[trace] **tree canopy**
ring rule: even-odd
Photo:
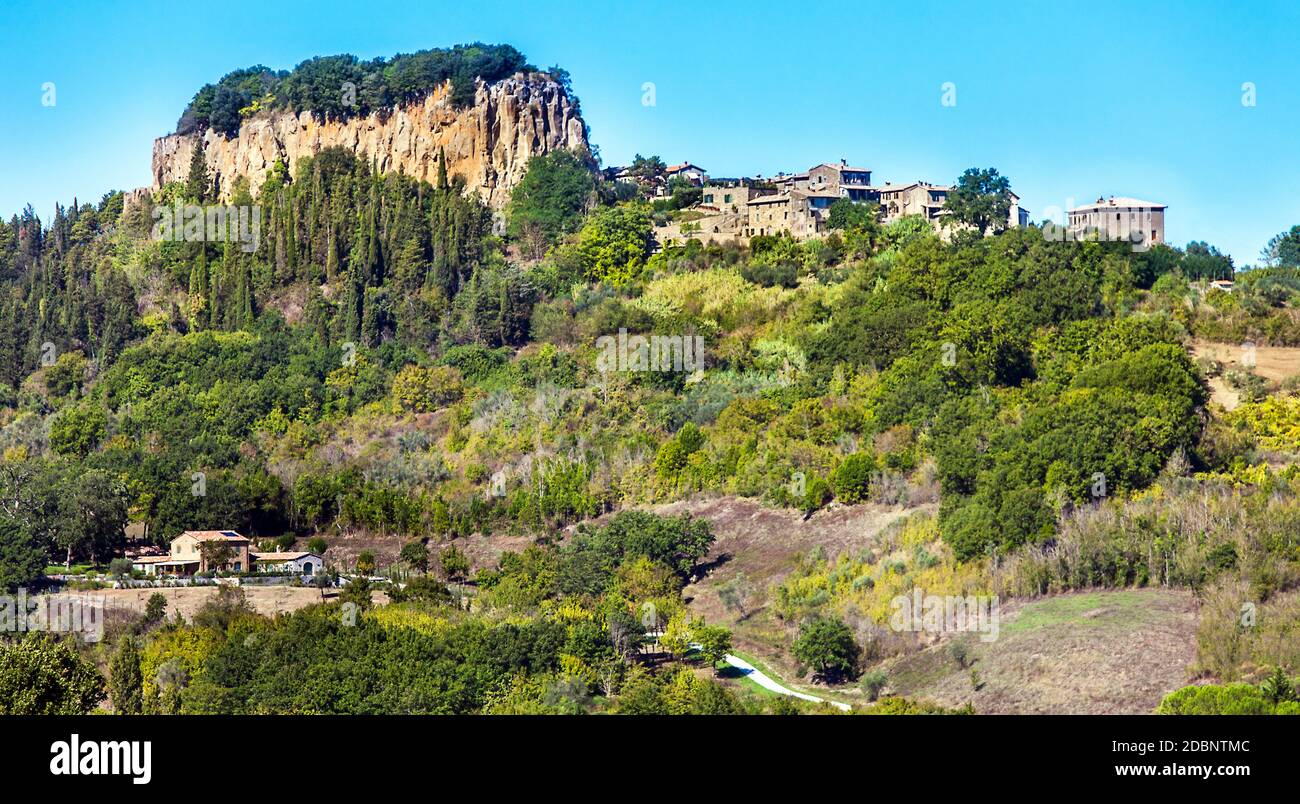
[[[994,168],[983,169],[971,168],[964,172],[948,195],[944,205],[946,225],[969,225],[982,235],[1005,230],[1009,224],[1009,216],[1012,203],[1010,181]]]

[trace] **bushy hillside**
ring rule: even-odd
[[[60,209],[47,225],[29,209],[0,229],[0,584],[31,584],[50,561],[104,564],[123,547],[122,526],[136,522],[159,545],[186,529],[228,528],[285,545],[358,534],[403,546],[387,570],[405,578],[441,564],[443,580],[474,581],[470,612],[434,584],[358,632],[397,669],[409,649],[464,664],[463,641],[509,640],[511,658],[449,692],[442,680],[400,679],[414,697],[396,702],[361,691],[328,711],[459,711],[539,705],[558,678],[613,692],[609,661],[631,655],[621,640],[650,603],[682,654],[719,635],[687,617],[680,597],[713,539],[710,527],[625,510],[706,495],[734,495],[811,516],[827,506],[939,504],[883,550],[810,554],[763,595],[790,640],[804,623],[847,619],[861,644],[880,626],[887,597],[917,586],[1029,596],[1083,587],[1165,585],[1204,590],[1238,588],[1260,606],[1297,587],[1298,536],[1275,524],[1294,507],[1298,409],[1288,388],[1240,379],[1255,395],[1231,416],[1207,406],[1206,373],[1187,353],[1189,340],[1255,337],[1288,345],[1299,279],[1281,267],[1243,280],[1230,297],[1198,280],[1223,268],[1211,248],[1132,250],[1122,243],[1049,242],[1037,227],[938,236],[924,220],[837,216],[838,229],[806,242],[771,236],[736,245],[655,244],[654,225],[680,209],[630,198],[568,153],[538,157],[502,222],[443,169],[433,184],[375,172],[365,156],[336,149],[273,170],[255,198],[238,188],[230,203],[259,212],[255,244],[156,238],[153,204],[209,204],[211,181],[199,150],[189,181],[127,206],[121,193]],[[247,612],[208,629],[221,643],[190,672],[216,686],[172,701],[172,709],[241,706],[295,712],[304,705],[259,680],[279,673],[274,654],[223,657]],[[466,566],[461,540],[507,535],[538,542],[490,564]],[[1205,665],[1216,676],[1258,673],[1263,662],[1293,662],[1262,649]],[[327,627],[309,612],[270,627],[274,640]],[[401,617],[403,630],[430,633],[388,655],[386,630]],[[336,568],[375,571],[373,556],[333,553]],[[228,661],[261,670],[227,677],[198,672]],[[638,342],[669,350],[666,368],[637,353]],[[304,86],[314,68],[301,67],[276,86]],[[604,527],[576,532],[572,525],[618,512]],[[370,649],[330,633],[342,654]],[[848,675],[881,658],[865,652]],[[375,74],[402,73],[400,58]]]

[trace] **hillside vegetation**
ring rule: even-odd
[[[1205,243],[1135,252],[1123,243],[1049,241],[1037,227],[938,234],[919,218],[882,225],[871,215],[837,216],[835,230],[807,242],[772,236],[737,245],[655,244],[654,224],[677,207],[643,202],[591,172],[586,154],[536,157],[502,227],[444,166],[433,183],[376,173],[365,155],[334,148],[271,171],[256,198],[238,186],[230,204],[257,207],[262,224],[255,246],[153,238],[152,204],[213,202],[201,147],[188,179],[128,207],[121,192],[61,208],[45,223],[29,208],[0,229],[0,586],[35,584],[49,562],[105,564],[124,548],[123,526],[136,522],[160,546],[185,529],[232,528],[263,542],[333,546],[364,538],[394,546],[378,569],[371,550],[326,552],[336,571],[381,570],[412,585],[378,608],[358,583],[359,625],[343,626],[338,600],[270,621],[223,597],[189,623],[148,621],[117,634],[124,667],[143,666],[142,707],[165,711],[749,711],[766,707],[707,677],[734,637],[803,656],[783,668],[844,686],[878,665],[926,647],[885,627],[891,598],[911,591],[1030,598],[1080,589],[1155,587],[1191,590],[1203,604],[1193,675],[1257,681],[1277,667],[1297,672],[1295,651],[1274,639],[1296,623],[1300,420],[1295,384],[1233,369],[1243,402],[1229,414],[1210,403],[1208,384],[1224,367],[1188,355],[1192,340],[1293,346],[1300,273],[1284,266],[1241,274],[1232,294],[1205,285],[1232,264]],[[726,494],[811,520],[854,506],[891,511],[888,525],[847,543],[801,544],[727,594],[687,606],[681,590],[729,577],[714,551],[715,523],[645,509]],[[384,98],[427,89],[428,82],[518,69],[517,51],[471,47],[373,63],[314,59],[287,75],[241,71],[198,93],[181,126],[228,126],[229,93],[275,94],[274,102],[339,115],[313,92],[341,70]],[[608,355],[638,336],[703,345],[702,364],[661,369]],[[649,673],[636,660],[648,628],[675,661],[702,656],[703,665]],[[764,612],[748,634],[736,600]],[[510,551],[465,548],[508,536]],[[166,691],[154,685],[161,665],[176,670]],[[1260,615],[1250,626],[1233,624],[1244,605]]]

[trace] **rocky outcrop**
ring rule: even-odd
[[[478,82],[474,105],[457,110],[450,104],[450,83],[418,102],[343,121],[318,121],[309,113],[274,112],[245,120],[236,138],[227,138],[209,130],[203,134],[205,157],[224,200],[237,176],[247,176],[254,194],[277,159],[284,159],[292,171],[296,160],[332,146],[343,146],[372,160],[380,172],[398,172],[431,182],[436,179],[438,155],[445,151],[449,174],[463,176],[466,186],[496,210],[505,205],[511,189],[522,179],[529,159],[557,149],[584,150],[588,148],[584,124],[563,88],[544,74],[518,74],[490,85]],[[155,140],[152,159],[153,189],[186,179],[197,135],[170,135]]]

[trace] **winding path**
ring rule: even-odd
[[[765,689],[781,694],[816,703],[828,703],[844,711],[850,711],[851,707],[847,704],[835,701],[829,701],[812,695],[791,690],[780,684],[748,662],[736,656],[728,654],[724,658],[725,662],[741,671],[744,675]]]

